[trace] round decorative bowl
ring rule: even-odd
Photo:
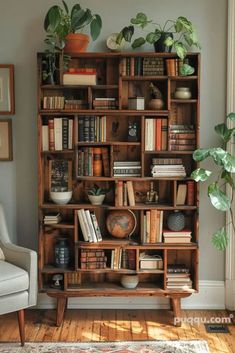
[[[148,107],[149,105],[149,109],[154,110],[159,110],[163,108],[164,103],[162,99],[156,98],[152,98],[149,102]]]
[[[136,288],[139,282],[139,279],[137,274],[132,274],[134,275],[129,274],[131,275],[122,275],[121,280],[122,281],[120,281],[123,287],[128,289],[132,289]]]
[[[175,92],[175,98],[178,99],[190,99],[192,95],[190,89],[187,87],[178,87]]]
[[[183,213],[177,210],[175,210],[175,211],[169,214],[167,221],[168,228],[173,231],[180,231],[184,229],[185,225],[185,217]]]
[[[103,195],[89,195],[88,193],[87,197],[88,195],[88,198],[92,205],[101,205],[103,202],[105,198],[105,194]]]
[[[113,237],[120,238],[125,238],[132,235],[134,232],[136,228],[137,222],[135,214],[130,210],[113,210],[115,211],[110,211],[106,219],[106,224],[108,231]]]
[[[68,203],[71,199],[72,197],[72,191],[51,191],[50,193],[50,197],[52,201],[56,204],[60,205],[64,205]]]

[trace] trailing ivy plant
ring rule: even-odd
[[[228,142],[232,139],[235,134],[235,128],[228,128],[228,122],[231,121],[235,122],[235,113],[230,113],[226,118],[226,123],[219,124],[215,126],[215,131],[221,140],[221,146],[212,148],[202,149],[201,148],[196,150],[193,155],[193,159],[197,162],[201,162],[211,157],[216,167],[216,170],[212,172],[203,168],[198,168],[192,172],[191,177],[197,182],[205,182],[208,178],[212,179],[210,184],[208,187],[208,196],[213,207],[223,212],[229,212],[231,217],[231,224],[235,233],[235,227],[233,209],[233,201],[235,189],[235,184],[233,178],[235,171],[235,157],[233,156],[226,150]],[[214,233],[212,237],[212,244],[219,250],[224,250],[227,246],[229,241],[226,226],[223,226]],[[225,186],[232,192],[225,193]]]

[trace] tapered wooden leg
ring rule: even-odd
[[[181,325],[181,319],[180,321],[181,315],[181,299],[179,298],[171,298],[171,302],[173,310],[174,318],[174,325],[178,327],[182,326]]]
[[[24,313],[24,309],[17,311],[18,318],[19,332],[20,334],[21,346],[24,346],[25,342],[25,324]]]
[[[56,322],[56,326],[60,326],[64,318],[64,314],[67,304],[67,298],[65,297],[59,297],[61,298],[57,298],[57,311]]]
[[[172,298],[170,298],[170,310],[173,311],[173,309]]]

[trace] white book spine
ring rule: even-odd
[[[89,242],[93,242],[93,239],[91,235],[89,226],[87,220],[86,213],[85,215],[85,210],[83,209],[81,209],[82,217],[83,221],[85,226],[86,232],[88,239]]]
[[[90,214],[94,228],[98,242],[102,241],[102,237],[100,229],[98,223],[96,216],[94,213],[90,213]]]
[[[78,210],[77,212],[78,218],[82,232],[84,240],[85,241],[89,241],[86,226],[85,228],[85,223],[84,223],[82,214],[82,210]]]
[[[90,212],[89,210],[85,210],[85,214],[87,219],[89,229],[92,239],[93,242],[97,242],[97,238],[96,235],[92,221],[91,217]]]
[[[62,118],[54,118],[54,130],[55,146],[55,150],[62,150]]]
[[[42,151],[48,151],[49,149],[49,129],[48,125],[43,125],[42,128]]]
[[[72,149],[73,147],[73,120],[71,119],[69,119],[69,128],[68,143],[68,149]]]

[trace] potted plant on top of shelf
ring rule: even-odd
[[[145,37],[140,37],[135,39],[132,44],[133,49],[140,47],[146,43],[153,44],[156,52],[170,52],[172,48],[174,48],[178,57],[184,61],[186,57],[188,50],[193,47],[200,48],[200,45],[198,41],[196,32],[192,23],[185,17],[181,16],[174,20],[167,20],[163,26],[148,19],[147,15],[143,13],[138,13],[135,17],[131,19],[131,25],[123,28],[119,33],[116,40],[117,44],[121,43],[125,38],[125,41],[131,42],[135,26],[144,30],[150,25],[154,27],[148,31]],[[180,68],[180,74],[184,76],[193,74],[194,70],[195,69],[185,62]]]
[[[78,33],[88,26],[90,26],[90,33],[93,40],[97,39],[100,33],[102,26],[102,21],[100,15],[92,13],[90,9],[82,9],[79,3],[74,5],[70,12],[65,1],[62,0],[63,7],[56,5],[52,6],[48,11],[45,17],[44,24],[44,28],[47,33],[45,43],[48,45],[51,52],[58,51],[64,51],[68,53],[74,53],[86,51],[89,41],[89,35],[82,33]]]

